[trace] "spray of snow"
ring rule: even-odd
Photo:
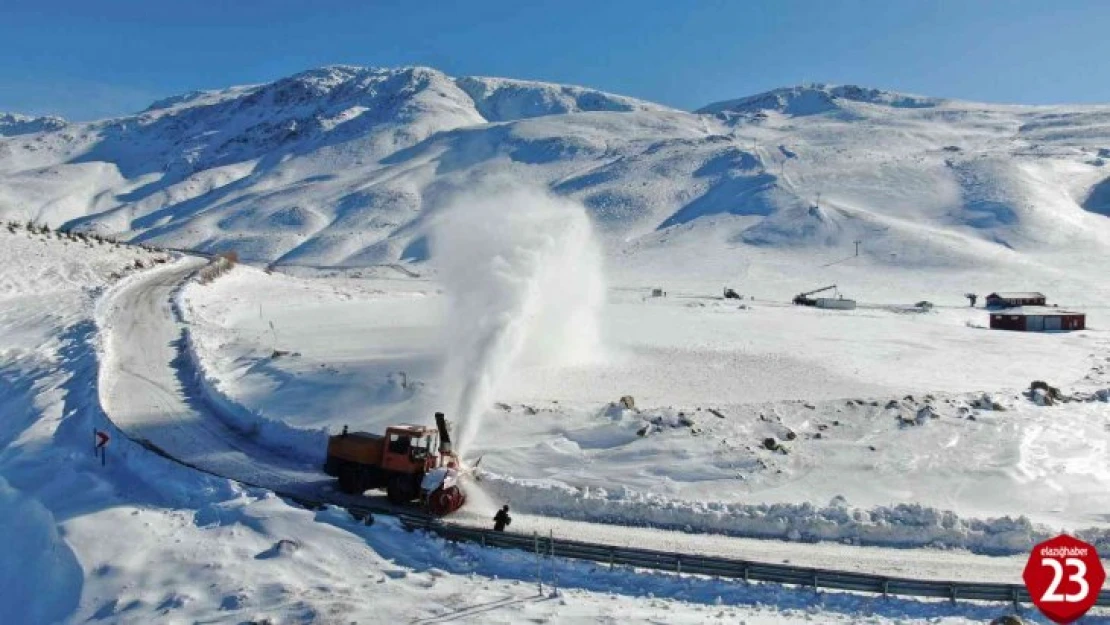
[[[456,448],[464,453],[476,438],[483,416],[496,399],[504,376],[513,366],[535,362],[547,365],[577,365],[595,359],[600,351],[599,315],[605,292],[601,266],[601,254],[593,236],[590,222],[582,205],[537,189],[496,183],[454,197],[444,208],[430,235],[432,257],[444,285],[448,303],[445,327],[447,334],[442,404],[458,422]]]

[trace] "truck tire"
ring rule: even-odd
[[[408,503],[414,499],[417,495],[418,488],[416,486],[413,476],[407,475],[400,474],[390,477],[387,486],[387,497],[390,502],[397,505]]]
[[[346,494],[354,495],[361,494],[362,490],[359,484],[359,477],[357,468],[346,466],[338,470],[338,486],[340,491]]]

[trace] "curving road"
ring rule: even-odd
[[[206,261],[189,257],[174,264],[147,271],[123,282],[107,294],[97,313],[105,351],[99,375],[100,400],[107,416],[128,436],[184,464],[206,472],[295,497],[341,505],[367,504],[368,498],[345,495],[333,489],[332,482],[321,470],[258,443],[248,433],[234,429],[203,401],[196,386],[194,371],[183,348],[186,326],[177,319],[171,304],[174,290]],[[515,514],[513,528],[516,532],[548,534],[601,544],[728,557],[801,566],[926,579],[1019,583],[1025,557],[989,557],[954,551],[860,547],[826,543],[810,544],[740,538],[588,523]],[[451,520],[471,526],[487,526],[486,515],[464,509]],[[378,509],[391,508],[383,498],[369,500]]]
[[[176,318],[171,306],[173,291],[194,271],[206,262],[190,258],[166,267],[152,270],[130,280],[111,292],[98,310],[104,349],[99,377],[100,401],[106,413],[117,426],[132,438],[160,450],[178,461],[215,474],[262,487],[288,492],[312,494],[329,478],[316,469],[293,461],[259,445],[214,416],[199,398],[195,388],[194,374],[183,353],[184,327]]]

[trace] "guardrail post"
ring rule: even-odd
[[[536,555],[537,569],[537,577],[538,591],[541,596],[543,595],[542,573],[541,564],[539,543],[538,532],[534,531],[533,533],[535,554]]]
[[[1011,598],[1014,612],[1017,613],[1020,609],[1018,594],[1017,588],[1012,586],[1011,591]]]
[[[549,557],[551,561],[550,563],[553,579],[552,586],[553,584],[553,592],[558,593],[557,567],[554,558],[554,543],[553,530],[549,530]]]
[[[812,583],[815,590],[816,592],[819,588],[819,573],[815,570],[813,574],[813,579]]]
[[[888,598],[889,592],[889,580],[883,578],[882,583],[882,594],[884,599]]]
[[[682,572],[682,562],[680,553],[675,555],[676,565],[676,570],[677,574],[681,576]]]
[[[742,576],[745,583],[749,583],[749,566],[745,563],[742,569]]]
[[[615,564],[615,547],[609,547],[609,563],[610,569],[614,568]]]
[[[950,591],[950,602],[955,604],[957,600],[957,588],[955,584],[951,584],[949,589]]]

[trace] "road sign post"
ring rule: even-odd
[[[1049,619],[1062,625],[1078,620],[1095,604],[1107,576],[1094,546],[1068,535],[1061,535],[1034,546],[1023,573],[1024,582],[1036,607]]]
[[[107,432],[101,431],[94,428],[94,455],[99,455],[102,462],[102,466],[106,465],[106,449],[111,437]]]

